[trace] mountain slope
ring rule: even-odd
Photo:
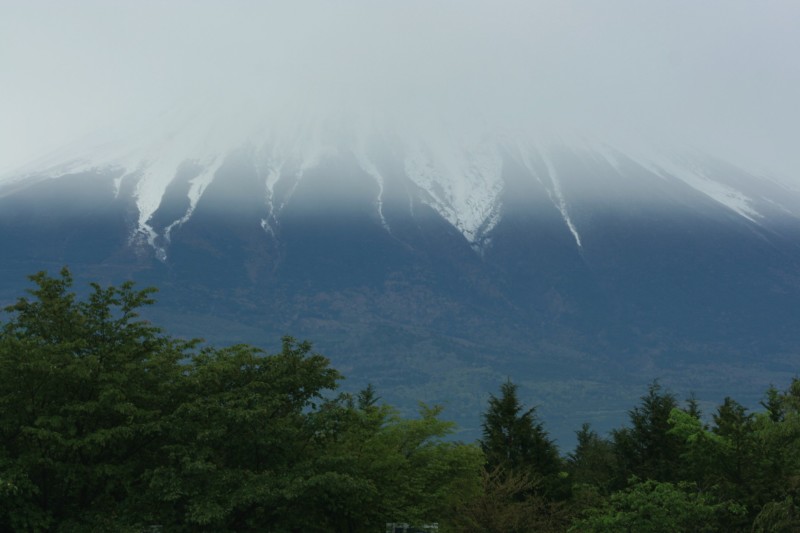
[[[585,418],[602,428],[618,424],[644,382],[659,376],[682,392],[694,389],[701,398],[716,402],[715,391],[739,386],[745,401],[754,401],[768,383],[779,382],[796,370],[800,337],[793,323],[800,314],[800,194],[700,154],[671,155],[617,150],[601,143],[520,143],[487,139],[404,140],[400,138],[319,134],[302,143],[248,142],[222,152],[177,149],[178,141],[125,157],[86,156],[0,181],[0,247],[3,253],[0,299],[7,303],[22,291],[25,274],[69,264],[80,278],[114,283],[127,278],[161,287],[160,303],[151,316],[176,333],[221,342],[253,342],[272,346],[283,333],[313,340],[356,385],[371,381],[391,400],[412,407],[417,399],[448,402],[450,411],[473,436],[486,393],[509,375],[527,390],[563,443]],[[596,405],[592,412],[575,411],[578,405]]]

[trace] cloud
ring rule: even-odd
[[[748,2],[740,0],[645,2],[631,0],[507,2],[448,1],[236,2],[197,0],[119,2],[85,1],[73,3],[11,0],[0,7],[0,142],[4,147],[0,172],[90,132],[137,117],[157,115],[177,102],[223,95],[229,100],[241,101],[291,122],[296,117],[320,115],[398,117],[412,123],[444,122],[514,130],[547,126],[578,128],[604,134],[661,135],[676,137],[747,165],[799,176],[795,127],[799,123],[800,65],[794,52],[800,45],[794,22],[800,19],[800,4],[794,1]]]

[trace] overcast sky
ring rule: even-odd
[[[1,0],[0,5],[0,173],[73,140],[134,117],[155,115],[182,100],[222,94],[289,117],[302,114],[360,114],[471,123],[512,130],[543,124],[590,130],[594,134],[671,135],[757,170],[771,170],[800,183],[800,0],[607,0],[489,1],[343,0],[320,2],[221,1]]]

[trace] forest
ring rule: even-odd
[[[105,287],[94,283],[86,296],[77,296],[69,270],[63,269],[57,277],[42,272],[32,275],[33,289],[6,308],[0,327],[0,531],[155,531],[382,532],[388,523],[404,523],[444,532],[787,532],[800,531],[800,380],[765,391],[760,410],[752,412],[729,396],[713,413],[702,413],[694,399],[680,400],[655,380],[629,412],[628,424],[602,436],[586,424],[577,431],[577,447],[566,454],[558,450],[533,408],[522,405],[513,382],[500,383],[482,413],[483,433],[477,442],[459,442],[452,439],[453,426],[438,407],[421,405],[417,417],[405,417],[380,400],[380,392],[370,385],[356,394],[338,391],[342,375],[308,343],[285,336],[280,353],[270,354],[254,346],[209,347],[196,340],[176,339],[140,317],[141,308],[153,304],[154,288],[139,290],[131,282]]]

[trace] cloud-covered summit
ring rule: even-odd
[[[800,118],[794,99],[800,88],[800,68],[792,51],[799,45],[793,21],[800,17],[800,7],[792,1],[755,4],[741,0],[655,4],[623,0],[608,2],[366,2],[232,2],[195,1],[118,3],[92,1],[69,4],[58,2],[4,2],[0,19],[0,113],[1,173],[89,135],[108,138],[109,132],[150,123],[188,102],[207,102],[200,125],[219,119],[218,134],[224,141],[246,135],[256,120],[282,132],[316,120],[392,123],[423,136],[432,129],[471,129],[517,135],[519,131],[561,129],[588,131],[596,137],[674,137],[758,170],[773,171],[791,180],[799,166],[794,129]]]

